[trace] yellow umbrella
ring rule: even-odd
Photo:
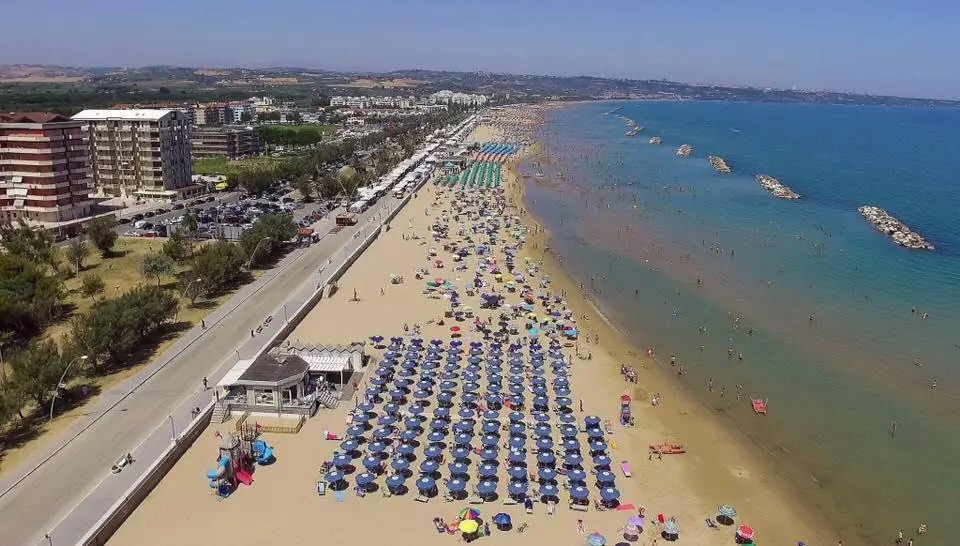
[[[476,532],[480,526],[476,520],[465,520],[460,523],[459,528],[460,531],[468,534]]]

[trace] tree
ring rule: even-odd
[[[199,279],[202,294],[209,297],[221,293],[225,288],[239,279],[244,265],[244,253],[239,245],[222,240],[204,246],[194,255],[192,271],[185,275],[189,278]]]
[[[105,283],[99,275],[94,274],[90,274],[83,277],[81,281],[81,294],[92,299],[96,303],[96,296],[97,296],[105,292]]]
[[[245,111],[241,113],[240,119],[241,123],[246,123],[251,122],[253,118],[252,114],[248,111]]]
[[[75,265],[76,275],[79,275],[82,265],[83,260],[89,255],[90,251],[85,239],[80,237],[76,237],[70,241],[64,250],[65,256],[71,264]]]
[[[23,341],[34,335],[47,323],[59,314],[65,294],[61,280],[35,261],[7,252],[0,252],[0,342],[9,341]]]
[[[112,364],[120,364],[143,343],[154,338],[154,334],[176,315],[179,305],[176,297],[169,291],[150,285],[143,285],[133,288],[119,297],[100,302],[87,312],[72,319],[68,340],[69,351],[88,356],[88,363],[95,372],[104,372]]]
[[[49,399],[49,393],[56,389],[60,378],[66,366],[61,357],[60,351],[55,341],[48,339],[38,339],[30,342],[25,348],[10,355],[6,360],[11,372],[10,378],[16,389],[31,399],[38,405],[43,406]]]
[[[189,213],[184,215],[183,219],[180,224],[180,229],[184,230],[186,234],[193,238],[196,235],[198,228],[197,220],[195,214]]]
[[[182,263],[187,260],[193,255],[194,243],[182,226],[173,230],[169,237],[164,243],[161,248],[161,252],[177,263]]]
[[[19,219],[16,226],[6,221],[0,222],[0,241],[8,253],[39,264],[45,264],[55,267],[56,263],[56,254],[50,234],[45,229],[31,229],[23,219]]]
[[[297,232],[297,227],[291,214],[266,214],[248,230],[242,235],[240,243],[247,258],[252,265],[261,263],[264,259],[275,255],[285,242],[296,236]]]
[[[110,257],[113,248],[118,237],[116,230],[116,219],[112,216],[103,216],[95,219],[88,225],[87,232],[89,239],[100,252],[104,258]]]
[[[172,274],[175,269],[175,262],[168,256],[161,252],[155,252],[144,256],[141,266],[141,272],[145,275],[153,276],[157,278],[157,286],[160,286],[162,276]]]
[[[304,202],[308,203],[313,201],[314,186],[309,177],[304,175],[299,177],[295,180],[293,185],[294,189],[298,191],[303,201]]]

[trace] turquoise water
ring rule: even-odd
[[[707,405],[743,432],[810,501],[824,509],[858,543],[886,542],[897,528],[914,529],[922,520],[931,528],[924,542],[945,544],[960,533],[955,492],[960,477],[960,255],[960,110],[936,109],[690,102],[638,102],[580,104],[551,112],[539,135],[549,155],[542,167],[545,176],[528,184],[528,206],[555,236],[554,245],[570,272],[590,288],[611,318],[665,360],[674,353],[688,372],[679,378]],[[937,245],[936,253],[914,252],[896,246],[861,218],[855,209],[864,203],[884,207]],[[753,180],[758,172],[773,175],[803,196],[797,203],[773,198]],[[635,138],[625,137],[626,121],[605,113],[616,107],[646,128]],[[770,399],[770,416],[754,417],[747,401],[750,395]],[[716,173],[705,159],[708,154],[722,155],[734,169],[732,176]],[[673,153],[682,142],[695,145],[695,156],[681,160]],[[647,144],[652,135],[662,136],[662,146]],[[736,401],[737,384],[743,385],[743,400]]]

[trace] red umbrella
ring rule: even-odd
[[[459,326],[452,326],[450,329],[451,332],[458,332],[461,330]]]
[[[737,529],[736,534],[742,538],[742,539],[751,541],[754,539],[755,533],[754,529],[748,525],[740,525]]]

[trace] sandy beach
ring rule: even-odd
[[[613,461],[630,461],[633,477],[627,478],[613,465],[622,502],[645,507],[648,523],[635,544],[665,543],[658,528],[649,523],[659,514],[676,519],[680,527],[679,544],[733,545],[735,526],[708,527],[704,520],[716,518],[718,505],[733,505],[739,513],[735,520],[757,528],[758,543],[792,545],[802,540],[809,544],[834,544],[839,537],[813,508],[803,506],[767,462],[673,382],[671,366],[648,356],[611,325],[562,270],[549,249],[549,235],[523,210],[523,179],[505,168],[506,216],[519,215],[528,232],[518,258],[538,264],[539,273],[549,275],[549,292],[560,294],[576,318],[580,336],[577,349],[566,349],[572,357],[570,381],[577,419],[593,414],[613,422],[613,432],[608,438]],[[431,520],[437,516],[449,521],[467,504],[435,498],[426,504],[413,501],[416,493],[386,498],[378,491],[359,498],[349,490],[345,502],[337,502],[332,492],[318,497],[316,485],[339,442],[324,440],[325,431],[343,435],[355,403],[345,399],[336,410],[321,409],[297,434],[264,434],[278,458],[274,464],[257,468],[252,487],[242,486],[225,500],[214,495],[204,474],[215,467],[220,438],[234,429],[234,420],[210,427],[111,539],[111,544],[186,544],[243,542],[356,544],[393,543],[450,544],[457,537],[436,532]],[[418,324],[423,338],[449,340],[451,320],[438,325],[450,303],[424,294],[424,281],[415,279],[417,269],[430,269],[427,278],[444,277],[459,285],[472,278],[472,269],[456,272],[450,259],[431,238],[429,228],[460,196],[457,190],[427,183],[339,282],[337,293],[321,302],[287,339],[293,343],[340,344],[368,340],[371,335],[398,336]],[[515,526],[527,523],[525,533],[496,531],[479,541],[501,544],[543,543],[584,544],[589,532],[605,534],[610,545],[621,541],[625,521],[637,511],[572,511],[562,501],[551,516],[539,501],[529,516],[522,506],[493,502],[474,506],[486,521],[499,511],[511,515]],[[478,126],[467,142],[532,140],[532,133],[544,106],[505,110],[489,124]],[[650,456],[648,446],[663,442],[683,443],[687,454]],[[631,394],[634,426],[619,425],[620,395]],[[636,369],[637,383],[627,383],[620,372],[622,364]],[[464,298],[482,320],[494,313],[479,309],[477,297]],[[382,352],[368,347],[371,357],[367,372],[382,358]],[[492,257],[500,264],[507,259],[502,248],[492,247]],[[463,324],[465,343],[482,338]],[[400,284],[390,283],[391,274],[404,277]],[[658,392],[660,402],[656,407],[649,401]],[[359,382],[365,386],[371,377],[366,372]],[[442,270],[434,266],[437,258],[445,261]],[[585,534],[578,534],[578,520],[582,520]],[[450,220],[451,238],[455,238],[455,222]],[[528,146],[525,153],[536,153],[536,146]],[[466,258],[473,267],[476,255]]]

